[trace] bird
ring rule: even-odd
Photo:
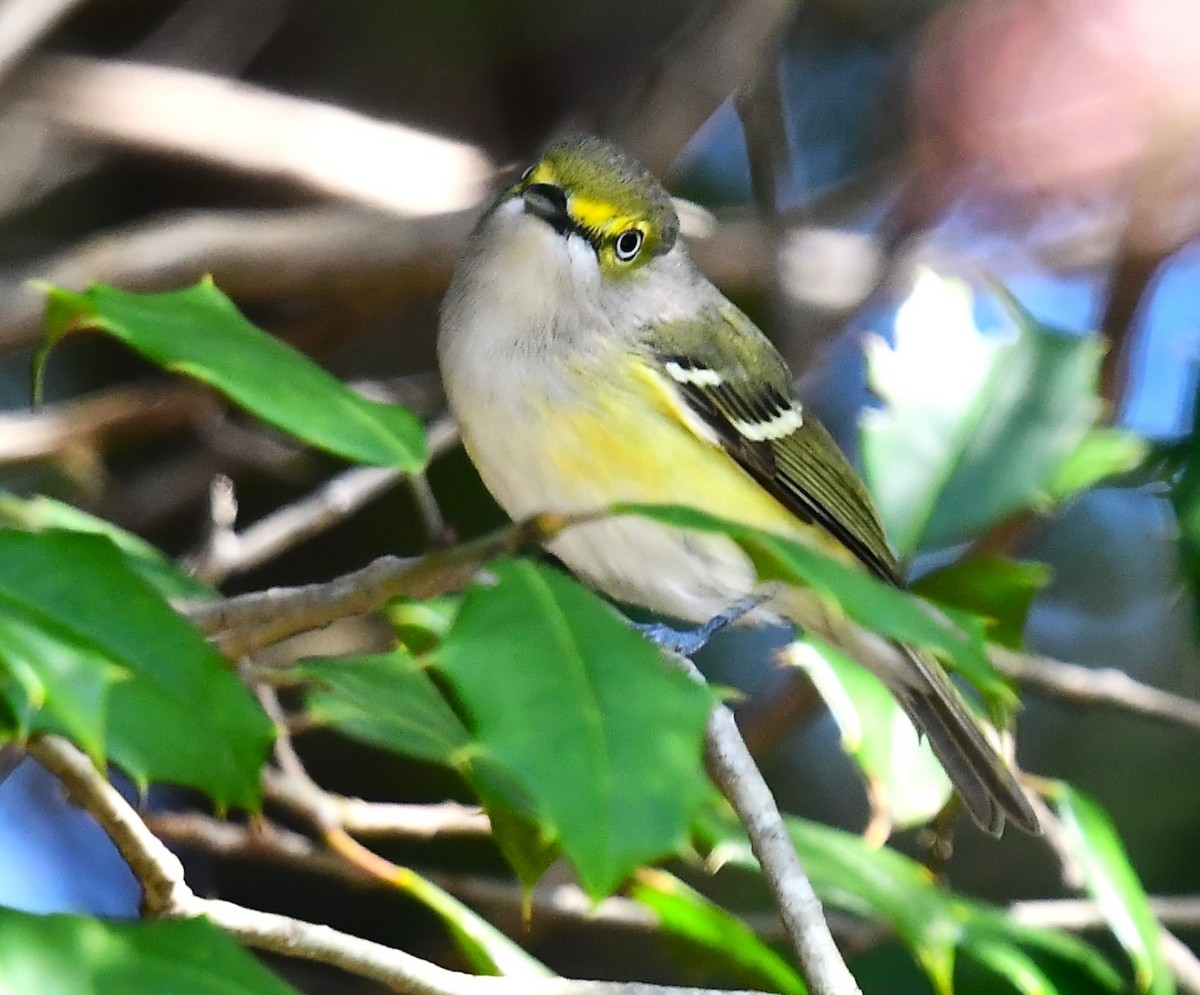
[[[688,255],[673,200],[659,180],[620,146],[591,134],[571,131],[551,139],[533,163],[503,188],[468,238],[443,300],[438,326],[438,358],[447,398],[469,456],[496,502],[516,521],[539,513],[586,514],[619,503],[683,505],[806,544],[899,588],[904,582],[867,489],[828,432],[794,394],[789,366],[759,328],[701,273]],[[1039,832],[1037,817],[1011,770],[987,741],[957,689],[935,658],[909,647],[892,654],[863,654],[846,619],[806,587],[788,585],[765,594],[748,621],[780,619],[848,651],[875,672],[926,738],[977,825],[998,836],[1007,820],[1032,834]],[[732,539],[632,515],[587,519],[549,540],[548,549],[577,577],[612,600],[702,625],[760,590],[751,561]]]

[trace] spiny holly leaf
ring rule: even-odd
[[[894,829],[925,824],[945,806],[952,794],[951,783],[934,755],[927,739],[921,736],[886,687],[878,678],[832,647],[810,638],[792,643],[783,659],[803,669],[825,702],[840,731],[843,749],[855,760],[866,781],[876,839],[880,842]]]
[[[987,660],[980,636],[982,625],[966,625],[965,614],[954,619],[923,604],[920,600],[869,575],[866,571],[846,565],[806,545],[692,509],[675,506],[625,504],[612,507],[613,514],[635,514],[686,529],[725,533],[751,557],[761,581],[780,581],[807,586],[830,601],[855,622],[893,640],[935,652],[976,685],[987,697],[1007,706],[1015,699],[1012,693]]]
[[[956,954],[968,957],[999,973],[1016,991],[1025,992],[1030,955],[1063,961],[1089,976],[1097,991],[1121,992],[1125,987],[1118,973],[1094,947],[1065,932],[1021,926],[1002,910],[957,895],[937,885],[924,866],[888,848],[872,848],[858,836],[803,820],[791,818],[785,820],[819,898],[828,906],[887,925],[894,930],[928,976],[939,995],[951,994]],[[718,866],[732,865],[760,873],[742,830],[730,816],[713,812],[696,830],[711,848],[709,863]],[[1055,987],[1046,988],[1047,995],[1054,995]]]
[[[352,461],[417,472],[426,462],[423,427],[407,409],[365,399],[305,357],[250,323],[208,279],[190,288],[168,293],[140,294],[95,284],[85,294],[49,287],[43,344],[35,364],[35,384],[39,384],[49,351],[67,332],[97,330],[119,339],[151,361],[211,385],[251,413],[303,441]]]
[[[40,495],[25,498],[0,491],[0,525],[36,532],[54,528],[103,536],[111,541],[125,559],[128,566],[166,598],[208,599],[217,597],[217,593],[210,587],[185,573],[157,549],[138,537],[110,523],[50,497]]]
[[[1108,925],[1131,959],[1139,990],[1157,995],[1169,995],[1175,991],[1173,979],[1162,953],[1160,928],[1151,910],[1147,896],[1130,862],[1115,828],[1105,813],[1093,800],[1065,783],[1058,782],[1049,796],[1063,824],[1066,842],[1083,875],[1085,888],[1096,902]]]
[[[191,786],[208,793],[219,805],[258,806],[259,772],[274,734],[272,726],[225,660],[140,577],[111,542],[97,535],[53,529],[33,533],[0,528],[0,692],[21,721],[18,733],[40,730],[62,732],[77,740],[98,761],[111,758],[140,785],[156,780]]]
[[[607,605],[561,573],[527,561],[500,560],[467,593],[453,627],[433,655],[433,663],[448,680],[478,746],[494,764],[506,771],[532,801],[549,837],[557,840],[589,894],[597,898],[609,893],[638,866],[679,849],[686,842],[688,825],[710,792],[701,761],[704,730],[711,702],[708,692],[665,664],[657,651],[622,622]]]
[[[1002,298],[1013,320],[1013,334],[1007,338],[985,337],[976,331],[969,288],[925,270],[895,319],[895,346],[873,338],[867,348],[871,384],[885,406],[865,412],[862,427],[863,469],[897,553],[907,559],[921,546],[938,547],[965,540],[1017,511],[1043,505],[1063,483],[1056,475],[1082,444],[1102,405],[1095,389],[1102,347],[1096,338],[1071,336],[1040,323],[1007,294]]]
[[[40,916],[0,907],[0,992],[48,995],[128,995],[132,992],[186,993],[190,995],[299,995],[236,944],[226,934],[203,918],[153,922],[116,922],[64,915]]]
[[[968,611],[984,619],[989,640],[1014,649],[1021,649],[1025,624],[1032,601],[1051,580],[1053,572],[1044,564],[1019,561],[1003,557],[982,556],[964,559],[925,574],[913,583],[914,592],[933,601]]]

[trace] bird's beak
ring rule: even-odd
[[[573,223],[569,213],[567,195],[561,187],[546,183],[535,183],[526,187],[522,193],[525,212],[546,222],[561,234],[573,228]]]

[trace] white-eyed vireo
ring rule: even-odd
[[[594,511],[618,501],[686,505],[817,546],[894,584],[902,582],[880,522],[863,485],[824,428],[791,394],[789,368],[760,330],[696,269],[680,239],[678,219],[668,193],[647,170],[622,150],[595,137],[576,135],[553,141],[538,162],[502,193],[470,237],[444,302],[439,335],[440,362],[448,396],[474,464],[502,508],[517,518],[540,512]],[[757,580],[748,557],[725,536],[674,529],[644,518],[619,516],[572,527],[553,541],[550,548],[577,575],[609,596],[679,618],[703,623],[753,591]],[[902,666],[872,667],[926,735],[973,817],[984,829],[997,834],[1007,818],[1036,833],[1037,819],[1011,773],[985,739],[939,664],[921,653],[905,651]],[[855,653],[846,623],[807,589],[792,586],[774,594],[759,615],[785,616],[803,629]]]

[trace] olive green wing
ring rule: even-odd
[[[817,524],[853,552],[875,575],[898,585],[901,579],[881,523],[862,482],[823,426],[791,394],[789,369],[771,343],[747,317],[730,304],[712,308],[699,318],[663,323],[648,329],[642,344],[647,357],[679,402],[738,464],[803,522]]]

